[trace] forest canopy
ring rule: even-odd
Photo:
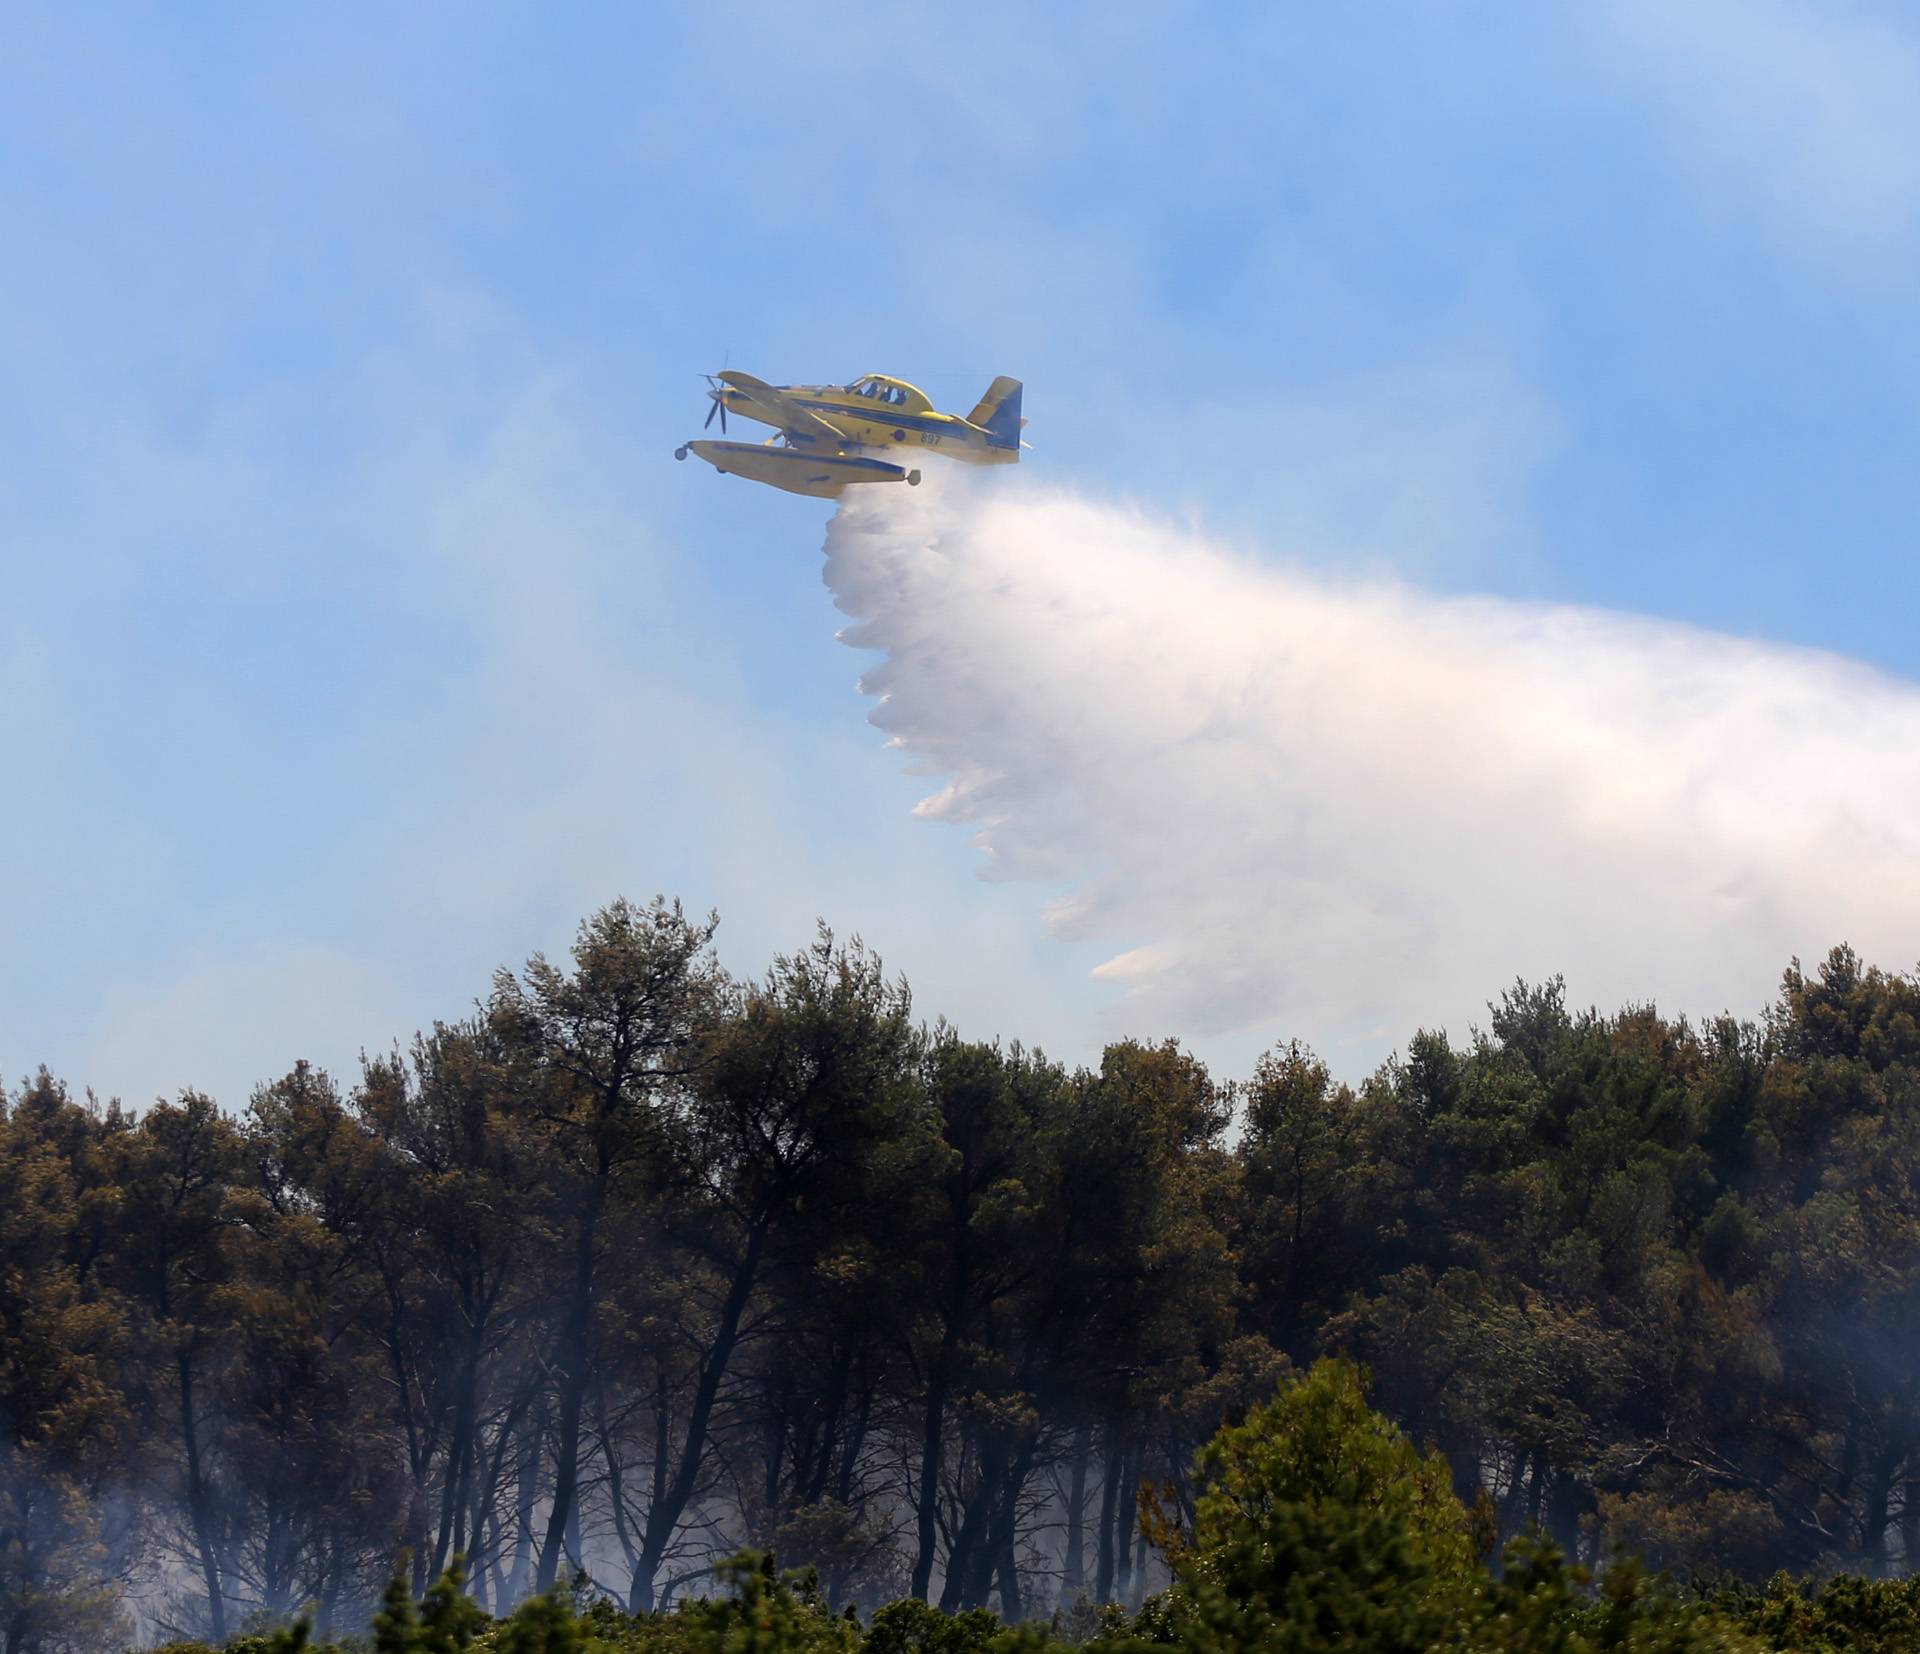
[[[43,1069],[0,1103],[0,1638],[7,1654],[163,1635],[225,1638],[309,1612],[320,1638],[368,1625],[403,1550],[413,1598],[460,1558],[473,1604],[498,1615],[585,1577],[634,1613],[708,1595],[742,1546],[812,1569],[822,1614],[910,1599],[1014,1622],[1111,1604],[1129,1614],[1178,1576],[1195,1535],[1230,1555],[1233,1435],[1331,1355],[1416,1462],[1408,1487],[1475,1516],[1484,1544],[1411,1526],[1410,1554],[1438,1578],[1535,1531],[1591,1571],[1628,1552],[1700,1585],[1841,1572],[1884,1579],[1920,1564],[1920,985],[1837,948],[1810,974],[1794,962],[1764,1016],[1693,1024],[1646,1007],[1576,1011],[1559,983],[1514,985],[1464,1043],[1427,1031],[1356,1086],[1295,1043],[1274,1048],[1246,1078],[1218,1078],[1177,1043],[1116,1042],[1088,1069],[928,1023],[868,949],[826,931],[749,982],[720,969],[711,917],[618,901],[583,922],[570,959],[499,971],[478,1008],[338,1077],[298,1062],[232,1111],[193,1091],[139,1110],[76,1095]]]

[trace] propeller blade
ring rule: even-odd
[[[726,387],[716,375],[709,373],[701,374],[710,387],[709,394],[713,404],[703,425],[703,430],[711,426],[717,412],[723,437],[727,430],[727,419],[725,405]]]

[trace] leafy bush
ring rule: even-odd
[[[1772,1648],[1803,1654],[1920,1654],[1920,1575],[1898,1580],[1869,1580],[1854,1576],[1839,1576],[1818,1587],[1780,1574],[1760,1593],[1728,1604],[1743,1624]]]

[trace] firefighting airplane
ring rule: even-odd
[[[729,413],[777,428],[766,444],[696,439],[674,450],[679,461],[692,453],[720,470],[802,495],[836,499],[851,484],[874,482],[920,483],[921,471],[857,452],[861,449],[904,449],[942,454],[972,464],[1016,463],[1022,447],[1021,381],[998,376],[967,417],[937,412],[924,392],[902,380],[876,373],[843,385],[774,387],[744,372],[726,371],[708,377],[711,402],[706,427],[718,416],[724,436]]]

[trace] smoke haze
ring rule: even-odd
[[[1505,600],[1438,596],[1401,583],[1335,583],[1149,516],[1007,478],[945,474],[919,489],[855,490],[829,525],[825,574],[855,647],[882,655],[861,679],[876,723],[934,785],[918,814],[972,828],[992,878],[1034,881],[1052,933],[1112,950],[1094,974],[1123,991],[1113,1017],[1131,1030],[1305,1038],[1327,1051],[1383,1051],[1423,1024],[1462,1031],[1506,981],[1564,973],[1578,1002],[1656,1001],[1667,1011],[1750,1013],[1766,1000],[1790,955],[1816,956],[1843,939],[1892,969],[1911,964],[1920,932],[1920,690],[1840,658],[1625,615]]]

